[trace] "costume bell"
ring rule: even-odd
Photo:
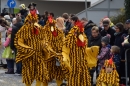
[[[97,79],[97,85],[95,86],[119,86],[119,76],[116,70],[116,67],[113,61],[112,62],[112,57],[110,60],[106,60],[104,64],[104,67],[102,68],[98,78]]]
[[[53,81],[51,80],[56,79],[57,85],[57,86],[61,86],[62,83],[65,78],[68,78],[66,77],[70,74],[71,70],[69,63],[67,61],[63,61],[62,51],[63,44],[65,36],[64,35],[63,31],[57,28],[56,25],[56,21],[51,17],[53,16],[49,16],[46,24],[44,27],[45,34],[47,35],[48,42],[53,50],[57,53],[61,54],[60,56],[54,57],[52,58],[48,61],[47,61],[46,65],[47,63],[47,68],[49,72],[49,78],[48,82]],[[67,58],[63,58],[65,59],[67,59]]]
[[[35,79],[36,81],[36,86],[41,86],[42,83],[44,85],[42,86],[47,86],[46,80],[48,80],[48,73],[45,65],[44,60],[46,60],[48,56],[51,57],[50,55],[51,51],[49,53],[47,42],[46,35],[45,35],[42,27],[37,23],[38,19],[35,8],[36,4],[32,3],[29,6],[31,9],[28,15],[25,20],[25,22],[21,29],[20,29],[16,35],[15,42],[14,42],[17,49],[16,62],[22,61],[22,75],[23,83],[27,84],[25,85],[27,86],[31,86],[32,83]],[[51,55],[53,55],[52,53]]]
[[[62,51],[63,56],[68,58],[68,60],[66,61],[70,62],[70,65],[72,69],[72,73],[70,74],[68,79],[67,79],[68,81],[68,85],[66,86],[91,86],[91,78],[89,74],[88,68],[87,65],[86,56],[85,52],[86,54],[87,43],[88,41],[84,33],[84,29],[82,23],[79,21],[77,21],[74,26],[70,31],[65,40],[65,42],[63,46],[63,53]],[[63,60],[65,60],[64,58]]]

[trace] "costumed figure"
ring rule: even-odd
[[[56,21],[51,17],[53,16],[49,16],[46,24],[44,27],[45,34],[47,35],[48,42],[53,50],[54,51],[57,53],[61,54],[60,56],[56,57],[55,56],[48,61],[47,61],[46,65],[47,63],[47,69],[49,72],[49,78],[48,82],[53,81],[51,80],[56,79],[57,85],[57,86],[61,86],[62,83],[65,78],[67,78],[67,77],[71,71],[71,69],[69,63],[67,61],[63,61],[62,50],[64,40],[65,36],[64,35],[63,30],[57,28],[56,25]],[[66,59],[68,58],[63,58]]]
[[[48,86],[46,85],[46,81],[48,78],[48,73],[46,67],[44,63],[44,61],[48,56],[50,57],[52,56],[49,56],[54,54],[49,54],[49,52],[52,53],[49,50],[47,43],[46,35],[45,35],[42,27],[37,23],[38,19],[35,8],[34,10],[33,8],[37,5],[33,3],[34,4],[30,4],[31,9],[29,14],[28,15],[25,20],[25,22],[23,26],[18,32],[16,35],[15,41],[14,42],[17,49],[16,62],[18,62],[22,61],[22,75],[23,83],[27,84],[25,85],[27,86],[31,86],[32,83],[35,79],[36,81],[36,86],[41,86],[42,83],[43,85],[44,86]]]
[[[98,61],[97,57],[99,53],[99,46],[94,46],[86,48],[86,52],[87,58],[86,56],[87,64],[90,69],[97,66],[97,61]]]
[[[35,9],[37,15],[38,14],[39,14],[38,10],[36,8],[36,3],[33,2],[28,6],[29,10],[31,10]],[[30,11],[28,12],[30,13]],[[32,5],[33,5],[33,6],[32,7]]]
[[[119,76],[116,70],[116,67],[112,59],[113,58],[110,59],[105,61],[104,66],[101,70],[98,78],[97,79],[97,85],[95,86],[119,86]]]
[[[68,80],[67,78],[68,82],[68,85],[66,86],[91,86],[91,78],[89,74],[88,67],[86,59],[86,50],[88,41],[85,34],[84,33],[84,29],[82,24],[78,19],[77,22],[76,20],[72,29],[71,29],[67,36],[65,40],[65,43],[64,43],[62,52],[63,56],[68,58],[68,62],[70,62],[70,65],[72,69],[72,73],[70,74]]]

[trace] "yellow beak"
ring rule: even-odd
[[[54,31],[54,27],[52,25],[51,27],[51,31],[53,32]]]
[[[81,41],[84,42],[84,38],[82,34],[81,34],[78,36]]]
[[[37,23],[34,23],[35,26],[39,27],[41,26]]]

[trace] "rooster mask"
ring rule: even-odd
[[[112,65],[113,65],[113,57],[111,57],[108,61],[107,59],[108,63],[106,66],[105,68],[104,66],[104,68],[106,72],[106,73],[110,73],[114,70],[115,70]]]
[[[86,44],[86,42],[83,35],[84,29],[82,23],[79,21],[78,20],[75,24],[75,26],[76,26],[80,29],[78,31],[77,42],[77,46],[82,47],[84,47]]]
[[[54,24],[52,16],[49,16],[48,19],[50,28],[53,36],[56,37],[58,36],[58,34],[54,27],[55,24]]]
[[[32,31],[33,34],[38,35],[39,33],[38,27],[39,29],[40,27],[40,25],[38,23],[34,23],[34,27]]]

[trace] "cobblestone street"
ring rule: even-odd
[[[9,75],[4,73],[7,71],[4,69],[0,69],[0,86],[24,86],[24,84],[22,82],[22,77],[21,76],[17,76],[13,74],[9,74]],[[56,86],[55,82],[51,82],[50,84],[49,82],[49,86]],[[33,84],[32,86],[35,86],[35,80]]]

